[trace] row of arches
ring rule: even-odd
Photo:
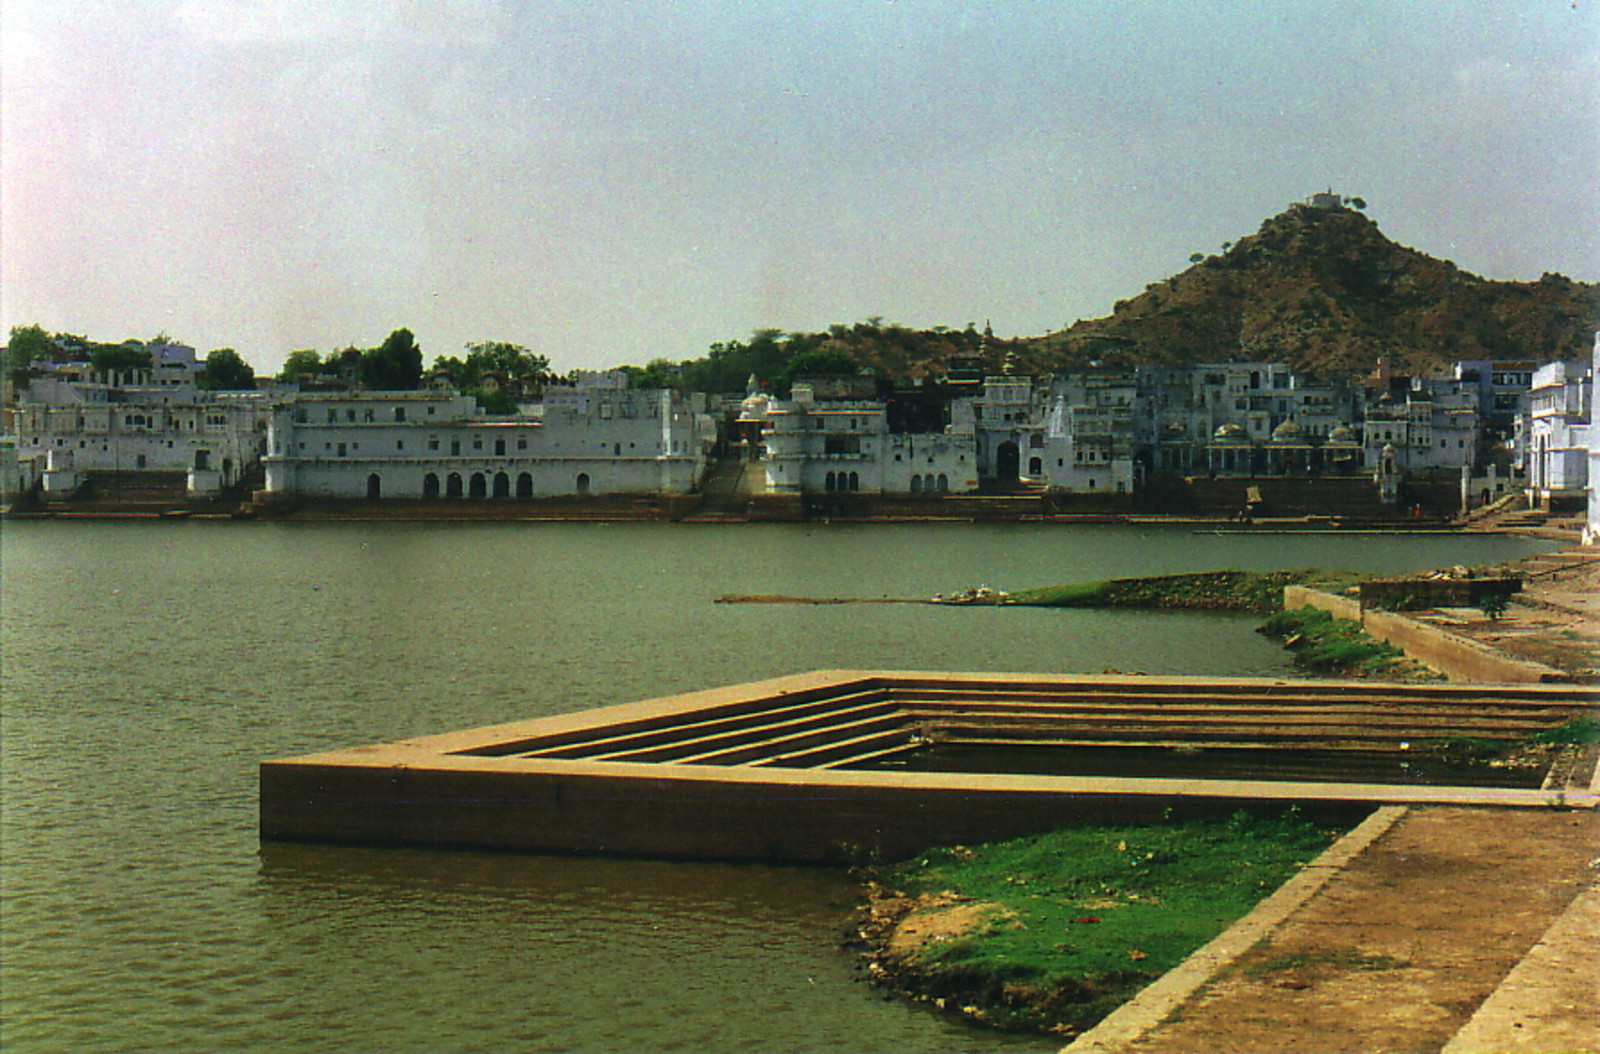
[[[450,472],[442,480],[437,473],[430,472],[424,477],[421,497],[428,500],[447,499],[509,499],[513,497],[524,500],[534,498],[534,483],[532,475],[526,471],[518,474],[514,483],[507,472],[486,473],[475,472],[464,478],[460,472]],[[383,483],[380,474],[372,473],[367,477],[366,494],[368,499],[376,500],[383,496]],[[574,480],[575,494],[584,495],[590,494],[591,482],[588,473],[579,473]]]
[[[941,473],[936,476],[929,474],[925,476],[919,475],[913,475],[910,482],[910,490],[912,494],[923,493],[947,493],[949,489],[948,475]]]
[[[853,471],[848,473],[828,471],[825,478],[825,491],[830,492],[858,492],[860,488],[859,474]]]

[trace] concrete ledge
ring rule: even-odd
[[[1284,606],[1288,611],[1308,607],[1324,611],[1336,618],[1357,622],[1361,621],[1361,606],[1357,599],[1299,585],[1291,585],[1284,588]]]
[[[857,862],[864,856],[905,857],[930,846],[1011,837],[1074,824],[1155,821],[1167,810],[1178,816],[1223,816],[1250,805],[1297,805],[1318,818],[1345,820],[1384,805],[1437,804],[1534,808],[1595,806],[1595,795],[1534,789],[1205,779],[957,773],[785,767],[783,755],[753,762],[714,763],[661,754],[658,739],[733,724],[743,744],[750,741],[748,724],[773,713],[869,698],[911,708],[932,697],[959,705],[1056,698],[1138,699],[1143,706],[1202,696],[1210,706],[1260,707],[1262,699],[1356,700],[1369,708],[1377,697],[1443,715],[1492,705],[1498,712],[1532,714],[1552,724],[1587,704],[1570,689],[1551,686],[1472,687],[1251,679],[1096,677],[826,671],[805,675],[437,736],[269,762],[260,765],[260,836],[270,839],[835,864]],[[661,760],[619,760],[618,743],[650,740],[644,754]],[[1119,703],[1099,703],[1115,721]]]
[[[1600,886],[1581,893],[1454,1038],[1443,1049],[1442,1054],[1483,1054],[1487,1052],[1529,1052],[1535,1054],[1600,1050],[1600,1018],[1595,1009],[1600,1000],[1600,980],[1594,972],[1596,946],[1600,946]]]
[[[1337,618],[1357,621],[1370,636],[1401,649],[1411,658],[1443,674],[1451,681],[1465,683],[1555,683],[1569,680],[1566,672],[1543,664],[1512,658],[1467,638],[1441,630],[1394,612],[1363,609],[1352,599],[1300,586],[1288,586],[1284,592],[1285,609],[1310,607],[1325,611]]]
[[[1168,1018],[1204,986],[1318,893],[1333,875],[1391,829],[1407,810],[1401,806],[1380,808],[1225,931],[1063,1049],[1062,1054],[1118,1054]]]

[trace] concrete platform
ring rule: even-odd
[[[262,763],[261,836],[270,839],[845,864],[871,856],[902,857],[932,845],[1004,838],[1077,823],[1136,822],[1173,815],[1224,815],[1251,804],[1293,804],[1328,819],[1355,819],[1380,806],[1438,804],[1522,809],[1592,808],[1597,800],[1586,773],[1580,786],[1545,789],[1256,780],[889,771],[860,767],[940,742],[1125,745],[1272,750],[1403,750],[1422,736],[1517,737],[1593,709],[1592,693],[1558,685],[1401,685],[1335,681],[826,671],[529,721]]]
[[[1600,909],[1593,856],[1600,819],[1594,812],[1434,809],[1382,809],[1234,926],[1065,1048],[1064,1054],[1276,1054],[1283,1051],[1443,1051],[1449,1054],[1600,1052],[1600,950],[1595,945]]]

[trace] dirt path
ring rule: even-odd
[[[1600,817],[1591,812],[1518,812],[1437,808],[1413,810],[1334,878],[1317,895],[1162,1024],[1121,1050],[1143,1054],[1338,1052],[1350,1051],[1439,1052],[1596,876],[1595,862],[1600,850]],[[1590,1006],[1570,1022],[1576,1050],[1600,1050],[1600,1022]],[[1575,968],[1600,977],[1600,948],[1581,946]]]

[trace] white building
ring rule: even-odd
[[[1419,378],[1399,397],[1388,391],[1367,406],[1363,431],[1366,463],[1375,466],[1385,446],[1394,446],[1396,468],[1403,473],[1438,469],[1459,473],[1462,468],[1470,468],[1478,459],[1479,422],[1477,394],[1455,389],[1449,384],[1430,384]]]
[[[1585,545],[1600,545],[1600,422],[1595,422],[1592,416],[1593,406],[1592,386],[1596,378],[1600,378],[1600,334],[1596,334],[1591,363],[1591,419],[1588,435],[1587,514],[1583,539]]]
[[[872,495],[963,493],[978,488],[978,461],[974,434],[969,424],[931,433],[891,433],[885,402],[870,398],[818,398],[812,383],[796,381],[790,400],[772,400],[756,394],[746,400],[741,420],[760,423],[767,494],[797,494],[862,493]]]
[[[61,485],[70,490],[68,473],[190,473],[190,490],[204,494],[240,481],[259,464],[264,449],[269,403],[264,392],[206,392],[195,388],[192,348],[186,362],[178,355],[175,365],[129,374],[96,374],[86,366],[68,367],[31,380],[25,392],[8,413],[10,434],[15,436],[20,479],[41,479],[48,461],[53,458]]]
[[[1006,488],[1024,478],[1037,482],[1043,478],[1044,414],[1030,377],[992,376],[985,378],[981,395],[954,401],[951,408],[952,426],[965,431],[969,426],[975,437],[978,476]]]
[[[605,375],[594,375],[575,387],[547,389],[544,401],[508,418],[484,416],[472,397],[447,391],[300,393],[274,410],[266,454],[266,494],[317,498],[504,499],[573,495],[686,494],[702,481],[714,432],[702,398],[664,391],[627,390]]]
[[[1027,478],[1043,481],[1050,489],[1074,493],[1126,493],[1134,489],[1133,431],[1136,388],[1132,377],[1091,374],[1060,378],[1052,385],[1044,428],[1029,439],[1038,438],[1037,449],[1031,449],[1025,466]]]
[[[1593,365],[1589,363],[1556,363],[1547,364],[1535,371],[1521,431],[1526,439],[1522,451],[1529,503],[1543,508],[1580,507],[1587,508],[1593,401]]]

